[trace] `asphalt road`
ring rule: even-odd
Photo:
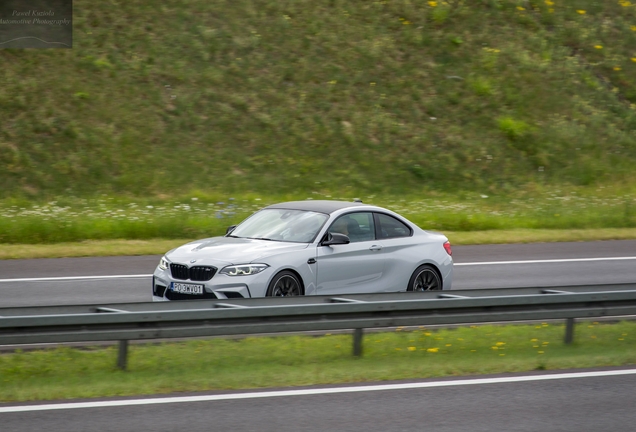
[[[636,394],[633,390],[636,385],[636,369],[617,376],[566,375],[561,372],[508,375],[504,377],[487,376],[430,380],[411,383],[392,383],[392,388],[370,390],[374,385],[284,390],[280,392],[218,393],[189,395],[187,399],[170,399],[162,401],[156,399],[111,401],[112,406],[99,406],[99,401],[91,400],[84,406],[62,401],[60,406],[40,405],[0,404],[0,422],[2,432],[40,431],[57,432],[95,431],[105,432],[170,431],[257,431],[261,432],[310,431],[373,431],[506,432],[534,432],[539,431],[562,432],[633,432],[636,419]]]
[[[541,380],[531,380],[546,374],[535,372],[526,380],[499,382],[495,376],[492,382],[464,383],[474,378],[459,378],[417,381],[415,385],[430,385],[434,387],[405,388],[400,382],[393,388],[376,391],[348,390],[341,392],[325,392],[318,388],[310,388],[308,394],[285,392],[269,397],[269,389],[256,398],[253,394],[223,393],[194,394],[187,400],[170,400],[160,404],[154,403],[156,396],[146,399],[109,400],[110,406],[97,406],[95,400],[87,401],[86,407],[65,405],[79,401],[60,401],[61,407],[49,408],[36,404],[0,404],[0,432],[46,430],[50,432],[98,431],[223,431],[227,430],[267,432],[302,431],[425,431],[460,432],[524,431],[633,432],[636,419],[636,393],[632,390],[636,384],[636,374]],[[476,246],[454,247],[456,267],[454,289],[516,287],[636,282],[636,241],[613,241],[607,242]],[[157,264],[159,256],[139,257],[78,258],[0,261],[0,306],[13,306],[148,301],[150,297],[149,275]],[[103,278],[115,275],[129,277]]]
[[[636,282],[636,240],[617,241],[468,246],[455,246],[452,253],[456,264],[453,289],[466,289],[553,286]],[[67,258],[57,259],[9,260],[0,261],[0,307],[12,307],[69,304],[88,304],[122,302],[142,302],[151,300],[150,276],[159,261],[160,256],[139,256],[133,257]]]

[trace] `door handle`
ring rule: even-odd
[[[369,249],[369,250],[374,251],[379,251],[383,248],[382,247],[381,245],[372,245]]]

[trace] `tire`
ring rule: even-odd
[[[269,284],[266,296],[278,297],[279,296],[296,296],[303,295],[303,287],[301,281],[295,273],[286,270],[278,273],[275,276]]]
[[[438,273],[434,267],[430,265],[422,265],[415,270],[410,279],[408,284],[407,291],[423,291],[442,290],[442,282]]]

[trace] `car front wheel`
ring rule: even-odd
[[[422,265],[416,269],[410,279],[407,289],[407,291],[421,291],[442,290],[442,283],[439,275],[435,269],[430,265]]]
[[[302,285],[297,275],[290,271],[282,271],[275,276],[270,283],[267,292],[267,296],[272,296],[276,297],[281,296],[297,296],[302,295]]]

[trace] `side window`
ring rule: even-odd
[[[377,231],[378,238],[383,239],[405,237],[412,236],[412,229],[397,219],[391,216],[379,213],[376,213]]]
[[[339,233],[347,235],[352,243],[355,242],[375,240],[375,230],[373,214],[369,212],[357,212],[355,213],[351,213],[341,216],[335,220],[329,228],[327,232],[334,233]]]

